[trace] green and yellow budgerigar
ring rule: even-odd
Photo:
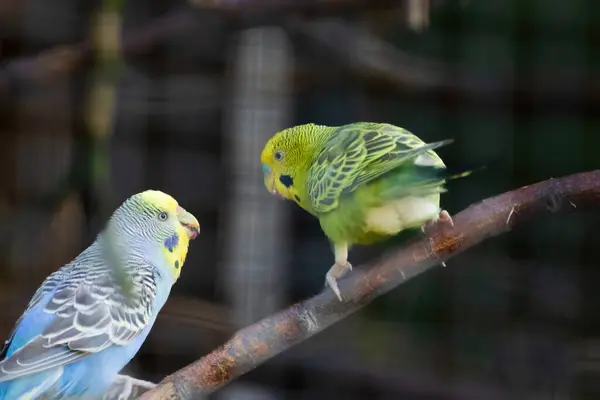
[[[95,241],[72,261],[49,276],[34,294],[27,308],[16,324],[0,355],[0,399],[101,399],[120,371],[135,355],[146,338],[160,310],[164,305],[185,261],[190,241],[199,234],[199,224],[195,217],[180,206],[174,198],[162,192],[150,190],[130,196],[113,214],[106,227],[97,237]]]
[[[337,127],[309,124],[292,127],[277,133],[268,140],[261,155],[265,186],[273,194],[295,202],[302,208],[318,218],[323,231],[332,244],[336,262],[326,274],[326,285],[330,286],[338,298],[342,300],[336,281],[353,268],[348,261],[348,249],[355,244],[370,244],[406,229],[422,227],[428,222],[439,218],[453,225],[451,217],[446,211],[440,209],[440,193],[445,192],[444,183],[448,178],[445,164],[433,150],[449,143],[453,140],[445,140],[427,144],[405,129],[386,123],[360,122]]]

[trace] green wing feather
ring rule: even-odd
[[[359,123],[343,126],[335,131],[315,158],[308,171],[308,191],[312,206],[315,211],[321,213],[330,211],[336,208],[341,195],[352,192],[359,186],[370,182],[386,173],[419,156],[426,153],[433,158],[438,167],[443,167],[443,162],[432,150],[452,142],[452,140],[446,140],[427,144],[411,133],[403,129],[389,124],[369,123]]]

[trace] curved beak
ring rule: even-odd
[[[266,188],[271,192],[273,188],[273,180],[272,171],[271,167],[266,164],[262,164],[263,177],[264,183]]]
[[[266,164],[263,164],[262,167],[264,184],[267,189],[269,192],[277,197],[282,198],[281,194],[276,190],[273,177],[273,172],[271,168]]]
[[[182,207],[178,205],[176,212],[177,218],[178,220],[184,228],[190,240],[195,239],[200,233],[200,225],[198,221],[192,214],[188,212]]]

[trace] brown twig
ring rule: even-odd
[[[534,100],[536,105],[563,107],[568,106],[596,105],[600,96],[600,83],[597,75],[593,73],[582,81],[578,70],[571,68],[545,68],[535,71],[535,76],[514,70],[509,64],[505,70],[493,73],[444,62],[434,62],[407,54],[369,32],[341,22],[323,21],[313,16],[340,15],[345,11],[390,9],[398,4],[389,0],[368,1],[364,0],[320,0],[308,1],[290,0],[273,2],[269,0],[224,1],[216,0],[190,0],[191,5],[200,10],[214,11],[216,18],[224,17],[233,20],[259,20],[262,15],[270,24],[277,23],[293,33],[302,35],[329,49],[332,54],[347,65],[346,70],[356,72],[361,76],[374,76],[392,87],[406,89],[411,88],[438,98],[444,96],[496,103],[530,102]],[[47,50],[43,55],[21,58],[9,61],[0,71],[0,95],[15,81],[40,81],[65,77],[84,63],[93,53],[93,46],[88,40],[80,43]],[[198,22],[190,9],[184,8],[166,15],[138,30],[124,34],[122,38],[121,49],[124,58],[147,53],[158,44],[179,32],[191,31]],[[340,74],[335,69],[332,74]]]
[[[166,378],[155,388],[142,395],[141,400],[162,399],[189,399],[210,393],[281,352],[312,336],[363,307],[377,297],[423,272],[493,236],[503,233],[540,215],[575,211],[600,206],[600,170],[578,174],[559,179],[552,179],[511,191],[482,201],[469,207],[453,217],[454,227],[441,223],[433,224],[427,233],[368,267],[355,268],[348,278],[341,281],[340,286],[346,302],[339,302],[329,289],[318,295],[262,320],[237,332],[229,341],[209,354]]]
[[[482,69],[444,61],[427,59],[405,52],[369,31],[358,26],[339,20],[307,20],[291,17],[285,20],[285,25],[288,30],[312,40],[318,45],[324,47],[334,56],[345,63],[362,78],[371,77],[391,87],[432,97],[437,100],[443,98],[475,101],[479,104],[529,104],[534,101],[537,107],[558,107],[562,109],[585,104],[597,105],[600,98],[600,81],[597,75],[591,74],[584,81],[574,68],[562,68],[547,67],[535,70],[535,80],[530,74],[507,67],[498,69],[492,73]]]
[[[59,46],[46,50],[35,56],[18,58],[10,61],[0,71],[0,90],[5,90],[13,80],[39,83],[63,78],[79,68],[83,63],[93,55],[94,45],[90,39],[77,44]],[[120,45],[123,58],[147,53],[164,40],[180,32],[184,32],[193,28],[197,22],[190,10],[185,9],[172,12],[154,21],[149,25],[134,32],[125,34]]]
[[[386,9],[394,6],[394,2],[389,0],[370,1],[366,0],[321,0],[307,1],[290,0],[274,2],[267,0],[233,1],[211,0],[190,0],[190,4],[198,10],[215,11],[219,13],[219,18],[243,19],[250,15],[271,15],[275,13],[291,13],[301,14],[310,13],[323,15],[340,13],[346,11],[365,9]],[[42,51],[39,55],[17,58],[9,61],[0,71],[0,89],[5,90],[12,81],[45,82],[66,77],[81,66],[85,60],[93,55],[94,45],[89,39],[78,43],[58,46]],[[125,33],[120,44],[122,56],[127,57],[148,53],[153,47],[180,32],[191,31],[198,22],[191,9],[183,8],[174,11],[154,20],[146,26],[132,32]]]
[[[398,7],[398,2],[393,0],[282,0],[274,1],[270,0],[190,0],[190,3],[196,7],[203,9],[213,9],[226,12],[231,15],[236,15],[241,16],[250,12],[270,13],[274,12],[287,13],[306,13],[324,15],[352,11],[364,11],[380,9],[386,9]]]

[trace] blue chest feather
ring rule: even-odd
[[[167,249],[172,253],[177,246],[179,241],[179,237],[176,233],[174,234],[166,239],[165,238],[164,244]]]

